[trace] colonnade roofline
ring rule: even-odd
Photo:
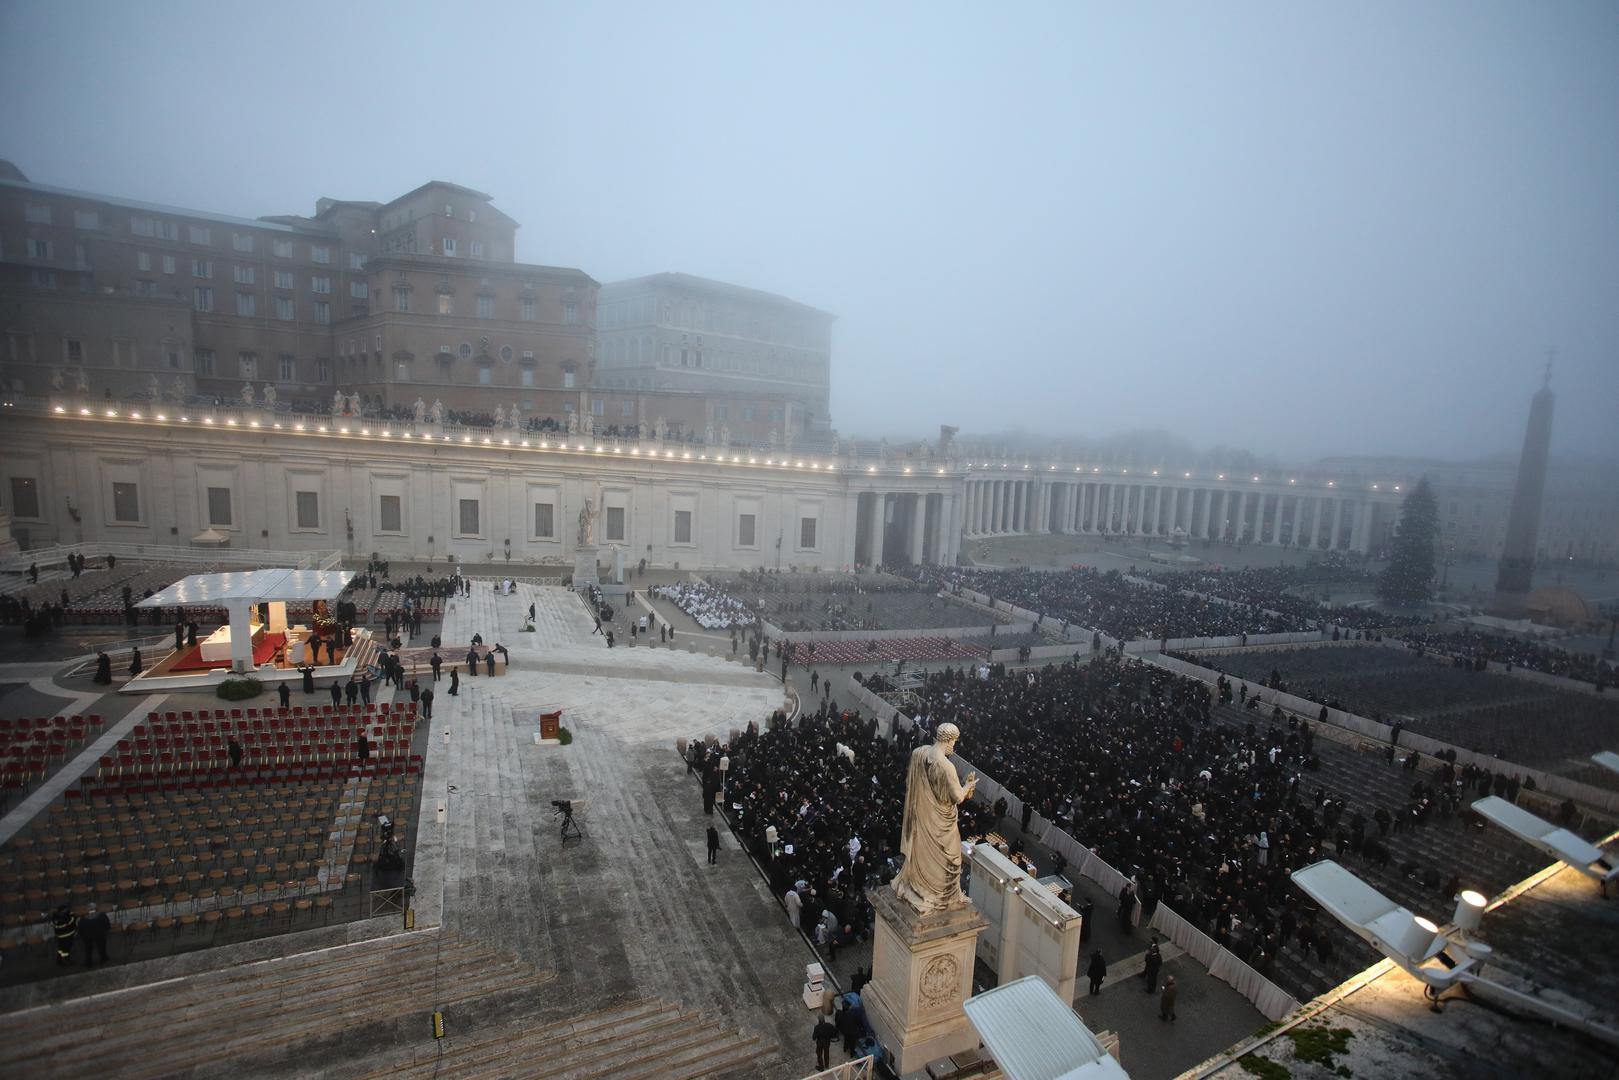
[[[964,474],[963,462],[841,456],[819,453],[795,453],[789,448],[765,452],[739,448],[725,449],[701,444],[607,438],[580,433],[527,431],[513,428],[464,428],[459,425],[319,414],[278,413],[265,410],[162,404],[147,408],[74,401],[34,409],[14,400],[0,400],[0,415],[38,413],[68,422],[85,421],[151,430],[211,430],[343,440],[379,445],[468,448],[486,447],[499,452],[528,451],[538,456],[605,461],[632,461],[725,466],[740,473],[789,471],[842,477],[852,481],[875,477],[892,479],[958,477]]]
[[[1077,476],[1087,482],[1150,482],[1156,480],[1166,484],[1258,484],[1291,489],[1331,489],[1336,492],[1375,492],[1381,494],[1404,493],[1408,486],[1406,481],[1366,481],[1360,478],[1326,479],[1299,471],[1277,475],[1197,472],[1156,469],[1135,469],[1084,465],[1016,463],[970,462],[964,466],[969,480],[1015,474],[1030,479],[1040,477],[1071,482]]]

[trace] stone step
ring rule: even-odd
[[[19,1076],[48,1066],[51,1071],[111,1072],[134,1077],[169,1075],[206,1064],[258,1055],[365,1024],[379,1015],[393,1015],[417,1007],[422,986],[437,986],[437,1004],[467,1002],[495,992],[543,982],[551,977],[478,943],[433,933],[395,949],[338,949],[199,976],[180,984],[158,983],[120,995],[116,1008],[92,999],[56,1007],[50,1034],[30,1039],[27,1026],[0,1051],[0,1070]]]
[[[616,1031],[641,1031],[667,1024],[669,1016],[679,1018],[679,1011],[657,999],[640,999],[553,1023],[500,1031],[475,1038],[456,1038],[446,1047],[432,1046],[413,1050],[409,1062],[395,1062],[359,1080],[379,1080],[383,1077],[456,1074],[502,1062],[509,1066],[512,1059],[529,1060],[548,1058],[574,1043],[585,1044],[594,1039],[606,1038]]]

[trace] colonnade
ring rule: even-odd
[[[1274,485],[1186,484],[1155,480],[1062,480],[1039,477],[967,476],[964,492],[964,534],[968,537],[1049,533],[1220,540],[1367,553],[1397,515],[1397,504],[1392,498],[1360,492],[1304,491]]]

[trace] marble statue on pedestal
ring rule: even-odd
[[[960,887],[962,855],[956,808],[972,796],[978,778],[972,773],[963,785],[949,757],[959,736],[959,729],[951,723],[938,724],[934,742],[911,752],[901,835],[901,850],[906,857],[905,864],[893,881],[894,894],[922,915],[968,904]]]
[[[777,446],[779,438],[776,428],[773,428],[768,432],[767,443],[770,449],[774,450]]]
[[[60,368],[53,367],[50,380],[50,386],[53,392],[61,393],[65,388],[65,382],[63,373]]]
[[[445,408],[441,400],[436,399],[429,411],[431,422],[437,425],[443,425],[445,417]]]
[[[655,426],[655,434],[658,441],[661,442],[665,441],[668,432],[667,425],[661,416],[656,419]]]
[[[150,399],[154,402],[161,400],[162,394],[159,382],[155,374],[149,374],[147,381],[147,393]]]
[[[522,418],[519,404],[514,401],[508,414],[508,420],[511,427],[519,430],[522,426]]]
[[[186,391],[184,382],[179,375],[175,375],[171,382],[171,397],[176,402],[182,402],[186,395]]]
[[[506,425],[506,419],[504,407],[497,404],[494,414],[494,423],[496,428],[504,428]]]
[[[255,392],[250,382],[244,382],[241,393],[241,398],[243,405],[251,408],[256,405],[256,399]]]
[[[714,442],[715,434],[714,425],[710,422],[705,427],[704,440],[705,444],[712,445]]]
[[[361,416],[363,411],[360,397],[357,392],[352,392],[349,396],[349,411],[356,417]]]
[[[76,384],[76,390],[79,395],[88,395],[90,386],[87,372],[81,367],[75,371],[74,375]]]
[[[427,411],[427,407],[424,401],[419,397],[413,404],[413,413],[415,422],[419,424],[423,422],[426,416]]]
[[[345,403],[345,397],[341,389],[334,390],[332,406],[332,415],[339,415],[344,411]]]
[[[585,435],[594,435],[595,431],[594,413],[587,412],[584,417],[583,425]]]
[[[720,445],[723,447],[729,447],[731,444],[731,434],[728,425],[722,425],[720,436]]]
[[[597,516],[590,499],[586,499],[579,514],[577,543],[582,547],[589,547],[595,544],[595,520]]]
[[[579,422],[577,412],[569,412],[567,422],[567,432],[571,435],[577,434],[579,429]]]
[[[277,392],[274,386],[267,382],[262,392],[262,402],[265,407],[273,410],[277,402]]]

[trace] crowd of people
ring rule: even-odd
[[[1467,629],[1452,629],[1441,631],[1408,631],[1398,635],[1412,647],[1482,664],[1490,662],[1536,671],[1602,686],[1613,686],[1619,679],[1619,670],[1613,660],[1606,660],[1595,653],[1572,650],[1525,639]]]
[[[1367,592],[1375,587],[1375,574],[1333,552],[1307,566],[1271,566],[1225,569],[1204,569],[1149,572],[1150,579],[1171,589],[1211,596],[1243,606],[1273,612],[1315,626],[1326,623],[1349,630],[1366,630],[1415,625],[1425,621],[1419,617],[1391,615],[1370,607],[1333,606],[1309,593],[1316,592],[1329,593],[1332,588],[1355,587]]]
[[[1194,653],[1174,654],[1177,658],[1227,673],[1243,684],[1266,687],[1382,722],[1397,722],[1413,732],[1553,772],[1610,783],[1601,773],[1589,774],[1583,764],[1590,752],[1613,748],[1615,727],[1619,722],[1619,699],[1574,692],[1477,669],[1475,663],[1459,657],[1446,661],[1423,655],[1421,648],[1331,647],[1300,649],[1251,649],[1214,656]]]
[[[951,590],[968,589],[1034,612],[1047,619],[1096,630],[1122,640],[1233,636],[1319,630],[1321,620],[1269,612],[1255,605],[1223,602],[1133,580],[1118,572],[1079,567],[1049,572],[1028,569],[982,570],[928,566],[911,571],[930,586]]]
[[[783,900],[789,919],[834,957],[839,947],[868,939],[875,919],[864,890],[889,880],[896,872],[909,752],[925,738],[919,730],[907,729],[894,741],[883,738],[874,719],[841,709],[829,698],[791,724],[776,716],[765,731],[751,725],[732,745],[694,742],[688,752],[688,767],[703,778],[705,810],[719,804],[736,833],[766,871],[773,893]],[[977,803],[961,807],[960,831],[964,838],[981,835],[989,823],[989,811]],[[729,770],[721,776],[720,757],[729,756]]]
[[[758,617],[743,601],[721,588],[706,582],[688,582],[652,587],[649,591],[655,596],[669,601],[705,629],[716,630],[751,627],[757,624]]]
[[[976,625],[989,621],[984,615],[940,599],[933,587],[899,577],[877,574],[798,574],[759,571],[709,578],[709,582],[741,600],[751,611],[787,632],[917,629]]]

